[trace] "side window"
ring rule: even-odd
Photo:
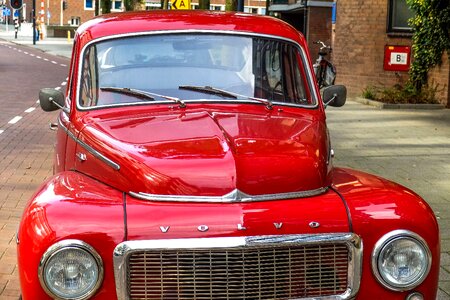
[[[312,104],[310,100],[310,95],[306,93],[309,91],[305,88],[305,84],[304,78],[305,74],[305,70],[303,67],[300,56],[291,48],[290,54],[292,63],[290,64],[292,77],[293,93],[292,97],[296,104]]]
[[[314,104],[306,85],[306,74],[301,56],[297,48],[291,44],[287,43],[268,40],[269,41],[258,41],[256,47],[258,48],[255,56],[257,62],[260,54],[262,67],[255,66],[254,74],[256,74],[256,84],[255,95],[259,97],[266,98],[275,101],[290,103],[307,105]]]
[[[82,72],[81,77],[81,81],[80,102],[81,106],[86,107],[94,106],[97,104],[98,94],[98,81],[97,62],[96,47],[91,45],[86,51],[84,55],[83,62]]]
[[[408,6],[405,0],[389,0],[388,23],[388,27],[387,29],[388,33],[402,32],[407,33],[413,32],[408,23],[409,19],[414,16],[413,12]]]
[[[265,70],[269,87],[272,91],[278,93],[282,93],[283,86],[282,85],[282,79],[280,55],[280,50],[277,44],[278,43],[273,43],[272,47],[268,47],[265,54]]]

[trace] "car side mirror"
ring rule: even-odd
[[[56,90],[52,88],[44,88],[40,90],[39,95],[39,101],[40,105],[43,110],[48,112],[53,111],[59,109],[63,109],[65,102],[65,98],[64,94],[60,90]]]
[[[333,85],[325,88],[324,87],[323,94],[323,99],[325,107],[329,105],[336,107],[340,107],[344,105],[346,101],[347,91],[346,87],[343,85]]]

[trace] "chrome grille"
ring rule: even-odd
[[[220,250],[190,250],[176,251],[172,250],[135,252],[129,259],[129,294],[131,299],[162,299],[166,300],[179,299],[247,299],[251,300],[268,299],[283,299],[325,296],[345,293],[347,286],[348,250],[345,245],[314,245],[316,246]]]
[[[359,287],[359,278],[355,281],[355,272],[359,277],[360,259],[360,246],[358,237],[349,233],[345,238],[328,235],[326,240],[321,240],[325,235],[308,236],[296,235],[263,237],[162,240],[124,242],[116,248],[115,255],[116,280],[119,299],[151,300],[156,299],[166,300],[221,299],[234,300],[301,299],[305,298],[324,299],[347,299],[354,295]],[[193,241],[201,244],[192,246]]]

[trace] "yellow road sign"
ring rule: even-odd
[[[190,0],[173,0],[173,1],[171,5],[171,9],[185,10],[190,9],[191,9],[191,5]]]

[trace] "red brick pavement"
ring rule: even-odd
[[[27,201],[42,182],[52,174],[53,148],[55,132],[48,129],[48,123],[55,121],[57,113],[45,113],[39,108],[30,113],[23,113],[23,118],[16,124],[2,127],[3,132],[0,136],[0,251],[0,299],[18,299],[20,292],[16,261],[16,249],[15,234],[22,215],[23,209]]]

